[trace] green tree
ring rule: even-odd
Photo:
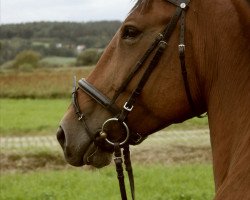
[[[24,66],[29,66],[31,68],[35,68],[38,66],[38,62],[41,58],[41,55],[38,53],[34,51],[30,50],[25,50],[27,51],[23,51],[18,54],[15,58],[14,63],[14,67],[18,69],[23,67]]]
[[[95,49],[88,49],[84,51],[78,55],[76,63],[77,66],[81,66],[92,65],[96,64],[102,54],[102,51]]]
[[[1,25],[0,36],[0,40],[2,44],[2,52],[0,52],[0,66],[6,62],[13,60],[18,53],[24,50],[33,50],[39,53],[44,56],[51,56],[74,57],[76,56],[75,52],[78,45],[84,45],[88,48],[104,48],[112,38],[115,33],[122,23],[118,21],[101,21],[97,22],[87,22],[83,23],[67,22],[36,22],[32,23],[12,24],[7,24]],[[62,48],[55,48],[54,44],[62,43]],[[36,45],[40,43],[40,46]]]

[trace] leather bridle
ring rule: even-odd
[[[127,198],[124,181],[123,168],[123,160],[121,150],[123,148],[124,161],[129,178],[132,198],[133,200],[135,199],[134,190],[134,180],[130,158],[129,145],[136,145],[142,142],[147,137],[131,131],[126,123],[128,114],[132,111],[137,98],[141,93],[148,79],[159,62],[164,52],[167,47],[167,43],[173,32],[179,20],[180,23],[179,57],[186,94],[190,107],[194,115],[199,116],[192,98],[187,77],[187,72],[185,62],[185,12],[187,9],[189,4],[189,0],[166,0],[177,7],[175,13],[166,27],[156,38],[150,47],[136,65],[127,78],[116,92],[112,99],[108,98],[98,90],[91,84],[84,79],[80,79],[78,82],[79,88],[87,94],[99,104],[109,111],[113,116],[113,117],[105,121],[97,134],[93,134],[89,129],[86,122],[86,117],[81,110],[77,100],[78,89],[75,84],[72,95],[72,99],[78,119],[78,120],[83,122],[86,131],[91,140],[95,143],[95,145],[106,151],[114,152],[116,168],[119,181],[121,196],[122,200],[126,200]],[[116,101],[120,95],[120,94],[124,92],[130,82],[140,69],[142,68],[149,57],[155,50],[155,53],[153,57],[142,76],[137,86],[121,109],[116,105]],[[112,127],[115,123],[123,133],[124,137],[118,141],[110,139],[108,134],[110,125]]]

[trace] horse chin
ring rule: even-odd
[[[97,168],[101,168],[106,166],[110,164],[111,163],[112,155],[111,153],[105,152],[98,148],[93,142],[89,147],[83,158],[83,162],[88,165],[90,165]]]
[[[66,147],[64,152],[66,161],[71,165],[73,166],[80,167],[86,165],[90,165],[97,168],[101,168],[106,166],[110,164],[112,156],[112,154],[107,152],[103,151],[99,148],[93,143],[91,143],[87,148],[87,150],[85,151],[75,151],[73,154],[71,150],[69,150],[71,149]]]

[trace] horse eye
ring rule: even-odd
[[[129,26],[127,27],[125,27],[122,34],[122,38],[125,39],[134,39],[142,32],[137,29],[137,28]]]

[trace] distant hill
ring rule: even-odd
[[[0,39],[7,39],[18,38],[27,39],[36,38],[34,39],[41,38],[58,38],[64,41],[65,40],[76,41],[81,38],[88,36],[93,36],[112,37],[122,23],[119,21],[99,21],[97,22],[88,22],[84,23],[68,22],[37,22],[31,23],[15,24],[11,24],[1,25],[0,34]]]
[[[23,50],[29,49],[37,51],[43,55],[58,56],[75,56],[77,48],[81,50],[85,48],[104,48],[108,43],[121,25],[121,21],[100,21],[96,22],[88,22],[84,23],[68,22],[40,22],[17,24],[11,24],[1,25],[0,30],[0,64],[5,62],[14,58],[17,53]]]

